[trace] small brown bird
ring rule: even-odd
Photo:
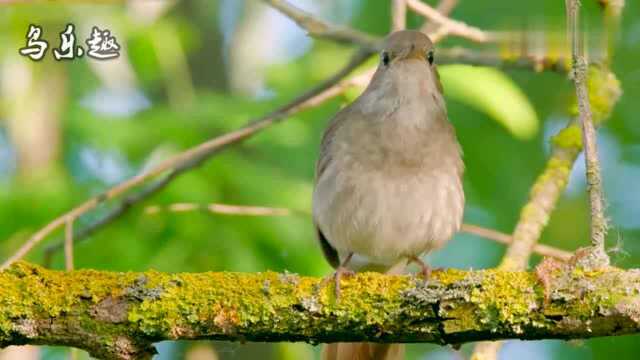
[[[313,217],[322,249],[327,260],[335,269],[336,296],[339,296],[341,274],[354,271],[402,272],[408,262],[417,262],[428,279],[430,268],[420,260],[420,256],[444,245],[460,229],[464,208],[464,194],[462,186],[463,164],[460,147],[454,129],[448,120],[442,89],[434,63],[434,47],[429,38],[421,32],[405,30],[392,33],[386,38],[378,67],[370,83],[361,96],[338,113],[330,123],[322,138],[313,197]],[[399,359],[404,351],[397,345],[354,344],[330,344],[324,351],[324,359]]]

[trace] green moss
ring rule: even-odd
[[[165,339],[214,338],[272,341],[359,341],[375,338],[382,341],[433,342],[459,341],[464,335],[516,337],[543,334],[555,335],[560,317],[565,331],[591,336],[584,326],[592,326],[593,334],[602,334],[623,315],[631,319],[640,319],[640,311],[635,311],[636,297],[640,290],[640,273],[584,268],[571,263],[545,272],[549,289],[544,288],[533,273],[494,270],[476,271],[447,270],[434,272],[429,282],[415,276],[388,276],[376,273],[363,273],[342,279],[340,301],[335,300],[333,282],[322,284],[320,279],[270,272],[258,274],[221,273],[167,274],[151,271],[144,273],[114,273],[86,270],[67,273],[46,270],[26,263],[19,263],[0,274],[0,285],[3,291],[0,301],[0,344],[9,344],[17,338],[24,339],[24,329],[18,329],[16,319],[46,319],[60,329],[72,329],[83,334],[98,334],[94,352],[113,351],[122,345],[123,336],[144,348],[149,342]],[[38,334],[37,342],[82,346],[82,336],[69,340],[69,332],[46,331]],[[624,329],[634,329],[629,324]]]
[[[535,279],[532,274],[523,272],[512,272],[489,270],[483,279],[482,286],[472,291],[471,302],[475,303],[480,311],[478,314],[481,322],[497,328],[500,324],[511,327],[511,330],[517,333],[522,332],[522,327],[531,324],[533,320],[532,315],[538,304],[538,296],[533,290],[532,284],[535,284]]]
[[[581,128],[575,122],[569,126],[565,128],[552,138],[552,142],[555,146],[566,149],[576,149],[579,151],[583,148]]]

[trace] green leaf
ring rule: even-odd
[[[484,67],[476,67],[464,65],[444,65],[439,68],[442,83],[447,97],[468,105],[490,116],[507,129],[516,138],[524,140],[532,138],[537,134],[539,127],[539,121],[536,113],[530,101],[514,81],[502,72],[496,69]]]

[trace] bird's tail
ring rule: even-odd
[[[365,343],[333,343],[324,345],[322,350],[321,359],[324,360],[400,360],[404,359],[405,348],[404,344],[387,344]],[[406,267],[406,261],[402,261],[385,272],[388,274],[399,274],[403,273]]]
[[[404,359],[404,344],[387,344],[365,343],[334,343],[330,344],[326,344],[323,349],[321,359],[324,360],[399,360]]]

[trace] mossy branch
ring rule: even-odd
[[[0,346],[24,344],[66,345],[85,349],[95,357],[107,359],[148,359],[154,353],[152,343],[160,340],[209,339],[240,341],[304,341],[312,343],[343,341],[402,342],[426,342],[442,344],[458,344],[471,341],[512,338],[529,339],[555,338],[566,339],[625,334],[640,332],[640,270],[625,271],[617,269],[586,270],[576,265],[578,260],[566,264],[546,262],[536,273],[492,270],[476,271],[436,271],[429,282],[410,276],[391,276],[374,273],[364,273],[343,280],[341,300],[336,303],[331,286],[321,287],[321,279],[285,273],[193,273],[169,274],[152,271],[141,273],[122,273],[88,270],[65,272],[49,270],[20,261],[0,273]]]

